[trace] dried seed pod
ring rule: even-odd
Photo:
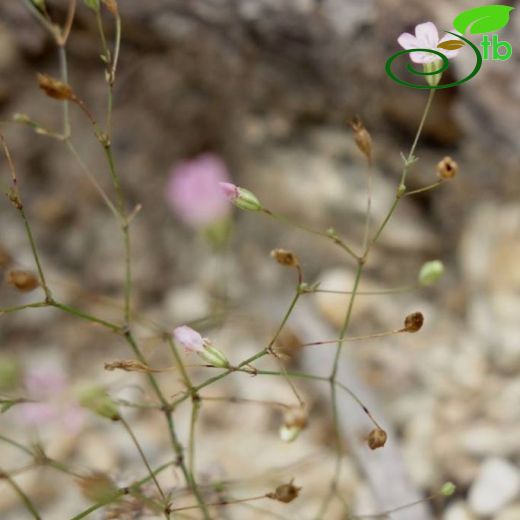
[[[379,428],[374,428],[370,433],[367,439],[368,446],[373,450],[384,446],[386,442],[387,438],[387,433],[383,429]]]
[[[360,118],[356,116],[351,122],[351,127],[353,131],[356,144],[358,148],[365,156],[371,165],[372,159],[372,139],[370,134],[362,122]]]
[[[29,292],[39,287],[40,283],[38,277],[30,271],[18,270],[10,270],[7,275],[7,282],[18,290],[22,292]]]
[[[279,431],[280,438],[285,442],[293,442],[299,435],[302,430],[306,426],[308,417],[306,412],[302,409],[294,409],[286,413],[284,418],[284,422]]]
[[[107,362],[104,365],[105,370],[112,371],[116,369],[120,369],[129,372],[153,372],[148,366],[141,362],[137,360],[115,360],[117,361]]]
[[[450,157],[446,155],[437,165],[437,173],[438,177],[442,180],[451,180],[457,175],[458,171],[458,166],[457,162]]]
[[[38,83],[40,88],[44,91],[46,95],[54,99],[61,100],[66,100],[73,101],[77,99],[72,88],[68,84],[63,82],[48,75],[44,74],[38,74],[37,77]]]
[[[298,497],[299,493],[302,488],[293,485],[293,479],[288,484],[284,484],[277,487],[274,492],[267,493],[265,497],[285,503],[289,503]]]
[[[418,312],[414,312],[406,316],[404,324],[404,330],[407,332],[414,333],[418,331],[422,328],[424,321],[424,317],[422,313]]]
[[[290,267],[297,267],[300,265],[298,257],[291,251],[279,248],[271,251],[270,256],[278,262],[279,264]]]

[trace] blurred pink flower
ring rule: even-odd
[[[209,227],[217,221],[229,216],[231,209],[230,203],[222,193],[219,183],[228,181],[230,177],[225,163],[217,156],[213,154],[207,153],[190,160],[179,163],[171,170],[166,191],[167,202],[175,213],[187,224],[197,229]]]
[[[201,335],[196,331],[188,326],[183,325],[175,328],[173,332],[174,337],[176,341],[182,345],[186,351],[191,352],[199,352],[199,353],[204,351],[204,341]]]
[[[67,384],[65,375],[58,367],[50,365],[26,370],[24,382],[27,393],[26,397],[34,401],[16,405],[20,420],[28,425],[41,427],[51,425],[59,426],[72,434],[77,433],[83,424],[85,415],[84,411],[70,398],[71,390]]]
[[[430,22],[426,22],[415,26],[415,35],[408,33],[401,34],[398,38],[398,42],[403,48],[408,50],[413,49],[422,48],[435,50],[442,53],[449,59],[456,57],[461,49],[448,50],[443,48],[439,48],[438,45],[447,41],[460,39],[451,34],[446,34],[440,41],[438,31],[434,23]],[[440,57],[432,53],[422,52],[414,52],[409,54],[411,60],[415,63],[423,64],[430,63],[436,60],[440,60]]]

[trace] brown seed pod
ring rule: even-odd
[[[95,472],[92,474],[81,478],[77,480],[79,486],[83,495],[92,502],[107,502],[116,497],[119,491],[118,488],[112,479],[106,474],[102,472]]]
[[[451,180],[457,175],[458,171],[458,166],[457,162],[450,157],[446,155],[437,165],[437,173],[438,177],[442,180]]]
[[[291,251],[279,248],[272,250],[270,254],[272,258],[274,258],[279,264],[290,267],[297,267],[300,265],[298,257]]]
[[[351,127],[353,131],[356,144],[358,148],[365,156],[371,165],[372,159],[372,139],[370,134],[359,117],[355,116],[351,122]]]
[[[384,446],[386,442],[387,438],[387,433],[383,429],[379,428],[374,428],[370,433],[367,439],[368,446],[373,450]]]
[[[418,331],[422,328],[424,321],[424,317],[422,313],[418,312],[414,312],[406,316],[404,324],[404,330],[407,332],[414,333]]]
[[[277,487],[274,492],[267,493],[265,497],[285,503],[289,503],[298,497],[299,493],[302,488],[293,485],[293,479],[288,484],[284,484]]]
[[[40,283],[38,277],[29,271],[19,270],[12,270],[7,273],[7,282],[18,290],[22,292],[29,292],[39,287]]]
[[[48,75],[42,74],[38,74],[37,77],[38,83],[40,88],[44,91],[46,95],[54,99],[61,100],[65,100],[74,101],[76,97],[72,88],[68,84],[63,82]]]

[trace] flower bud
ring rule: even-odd
[[[446,155],[437,165],[437,173],[438,177],[442,180],[451,180],[457,175],[458,171],[458,166],[457,162],[450,157]]]
[[[444,267],[443,263],[439,260],[427,261],[429,262],[424,263],[419,272],[418,279],[420,285],[424,286],[428,286],[432,285],[438,281],[443,275],[444,271]]]
[[[116,403],[114,402],[103,388],[96,386],[90,386],[82,389],[79,393],[79,401],[81,405],[100,416],[116,421],[120,419],[120,415]]]
[[[298,257],[292,252],[288,250],[282,249],[276,249],[271,251],[270,256],[276,260],[279,264],[290,267],[299,267],[300,263]]]
[[[96,12],[99,12],[100,8],[100,0],[84,0],[85,5],[91,9]]]
[[[439,60],[435,60],[428,63],[423,63],[423,72],[432,72],[442,68],[442,62]],[[433,74],[425,75],[426,82],[432,87],[437,86],[440,82],[442,76],[442,72],[438,74]]]
[[[414,333],[418,331],[422,328],[424,321],[424,317],[422,313],[418,312],[413,313],[408,315],[405,319],[404,326],[404,330],[407,332]]]
[[[174,329],[173,334],[174,337],[177,342],[180,343],[187,352],[194,352],[201,353],[204,349],[204,344],[202,336],[196,331],[190,327],[186,326],[179,326]]]
[[[18,290],[22,292],[28,292],[32,291],[37,288],[40,284],[38,277],[29,271],[19,270],[10,270],[7,275],[7,282],[13,286]]]
[[[387,438],[387,433],[383,429],[379,428],[374,428],[370,433],[367,439],[368,445],[372,451],[385,445]]]
[[[77,480],[79,486],[83,495],[89,500],[95,503],[107,503],[114,499],[119,493],[119,489],[111,478],[106,474],[102,472],[96,472],[91,475],[83,477]]]
[[[370,164],[372,161],[372,139],[369,133],[362,122],[359,117],[356,116],[351,122],[351,127],[354,132],[355,141],[358,148],[365,156]]]
[[[173,334],[176,341],[182,345],[187,352],[195,352],[207,363],[212,366],[220,368],[225,368],[229,367],[229,362],[223,353],[213,346],[210,340],[202,337],[199,333],[190,327],[186,326],[179,326],[174,329]]]
[[[240,209],[251,211],[258,211],[263,209],[263,207],[259,200],[253,193],[246,189],[237,186],[231,183],[223,182],[219,182],[220,186],[227,199],[231,201],[234,205]]]
[[[32,120],[27,114],[23,113],[15,113],[13,116],[13,121],[18,123],[27,124],[32,124],[33,122]]]
[[[63,82],[48,75],[42,74],[38,74],[37,78],[40,89],[44,91],[46,95],[54,99],[61,100],[67,100],[72,101],[76,99],[75,95],[71,87],[67,84]]]
[[[298,497],[299,493],[302,488],[293,485],[293,480],[287,484],[284,484],[277,487],[274,492],[268,493],[267,492],[266,497],[275,500],[279,501],[283,503],[287,503],[291,502]]]
[[[220,368],[229,368],[229,362],[223,353],[213,346],[209,340],[206,337],[204,340],[204,348],[202,352],[198,352],[198,355],[209,364],[215,367]]]
[[[455,493],[456,489],[456,487],[454,483],[448,481],[443,484],[441,488],[441,493],[442,495],[447,497],[451,496]]]

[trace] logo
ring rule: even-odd
[[[440,39],[436,26],[431,21],[416,26],[414,35],[404,32],[398,39],[398,43],[405,49],[390,56],[386,62],[385,69],[387,74],[393,81],[408,87],[420,89],[443,89],[458,86],[472,79],[480,70],[484,60],[494,60],[505,61],[511,58],[513,50],[509,41],[500,40],[496,32],[508,24],[511,12],[514,8],[504,5],[489,5],[466,10],[461,13],[454,19],[453,24],[455,31],[443,31],[447,34]],[[457,81],[445,84],[439,84],[442,74],[449,68],[449,60],[457,56],[464,47],[471,49],[475,57],[475,64],[471,72],[465,77]],[[409,55],[412,62],[423,65],[423,71],[419,70],[410,64],[406,64],[406,70],[414,75],[423,77],[427,84],[418,84],[398,78],[393,68],[395,60],[404,55]],[[483,35],[478,45],[474,43],[463,34]]]

